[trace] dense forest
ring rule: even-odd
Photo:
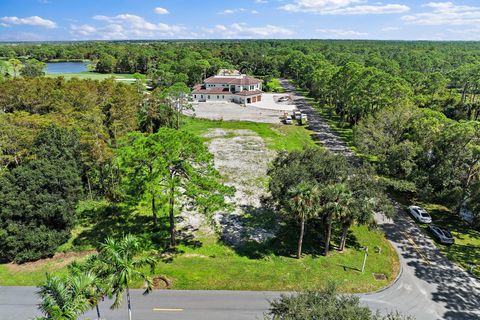
[[[189,104],[179,100],[194,84],[224,68],[234,68],[268,81],[277,77],[291,78],[299,86],[309,91],[320,107],[328,107],[340,118],[343,126],[354,128],[354,141],[358,152],[365,161],[373,164],[382,183],[394,190],[441,202],[458,212],[463,208],[480,213],[480,105],[480,44],[465,42],[448,43],[411,42],[271,40],[266,41],[89,42],[81,43],[7,44],[0,45],[0,57],[5,61],[17,61],[37,66],[39,62],[90,60],[98,73],[143,73],[135,85],[119,83],[112,80],[100,81],[43,77],[33,71],[19,76],[4,64],[0,66],[0,178],[1,229],[0,244],[15,238],[20,243],[36,242],[40,245],[36,253],[18,250],[22,245],[0,248],[0,255],[19,261],[33,260],[49,254],[55,246],[65,241],[65,232],[71,230],[74,219],[65,216],[79,198],[105,198],[116,202],[132,191],[152,201],[152,212],[155,217],[155,194],[164,192],[127,178],[135,169],[144,172],[148,182],[174,173],[160,172],[158,176],[148,174],[149,167],[134,157],[147,149],[142,143],[153,148],[180,148],[178,144],[184,145],[196,160],[188,165],[189,170],[204,164],[209,168],[204,174],[195,175],[195,186],[180,176],[171,179],[209,197],[196,199],[204,206],[220,203],[218,195],[230,192],[215,180],[216,175],[204,150],[198,150],[183,141],[184,134],[165,131],[164,127],[181,133],[181,113]],[[15,208],[27,206],[34,200],[39,209],[45,208],[52,200],[43,198],[37,199],[9,186],[27,183],[26,178],[39,189],[62,190],[55,194],[66,200],[56,211],[66,220],[57,228],[60,236],[44,231],[50,220],[42,210],[31,210],[27,214],[36,228],[29,228],[16,214]],[[161,145],[162,136],[179,142],[173,146]],[[131,133],[136,131],[153,135],[151,142]],[[53,170],[54,167],[73,168],[67,172]],[[39,171],[39,166],[44,166],[49,170]],[[53,184],[60,179],[65,185]],[[148,81],[148,92],[142,81]],[[55,140],[66,142],[56,146]],[[189,196],[189,189],[181,188]],[[171,244],[176,241],[171,233]]]

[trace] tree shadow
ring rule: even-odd
[[[79,217],[81,225],[86,226],[76,237],[73,241],[73,245],[78,248],[87,247],[91,247],[98,248],[108,238],[118,239],[127,234],[131,234],[142,238],[151,243],[154,248],[160,252],[169,251],[169,238],[170,240],[168,216],[162,215],[159,216],[157,226],[153,226],[153,217],[140,214],[127,205],[107,203],[82,211]],[[192,233],[191,226],[187,226],[176,231],[178,244],[195,247],[199,247],[202,245],[200,241],[196,240]],[[179,250],[172,250],[176,252]]]
[[[243,208],[245,215],[235,215],[236,229],[228,226],[221,231],[221,239],[225,245],[233,248],[238,255],[254,259],[262,259],[271,255],[296,258],[300,225],[297,220],[283,220],[279,218],[277,213],[267,208],[259,207],[261,208],[245,206]],[[309,220],[305,227],[305,233],[302,246],[302,254],[309,255],[313,257],[317,257],[323,254],[324,248],[324,243],[323,224],[318,220]],[[347,233],[346,247],[358,249],[361,247],[352,231]],[[340,241],[340,230],[334,229],[332,235],[330,250],[336,250]],[[273,235],[264,241],[258,235],[258,229],[271,231]],[[243,241],[231,241],[232,236],[232,232],[237,234],[234,236],[244,236]],[[247,237],[249,232],[250,238]]]
[[[405,212],[399,212],[395,218],[395,222],[382,225],[388,239],[397,244],[403,259],[405,259],[407,265],[411,267],[416,277],[434,286],[435,288],[431,294],[432,300],[444,306],[446,310],[442,317],[444,319],[479,319],[480,315],[479,305],[480,297],[480,284],[471,275],[457,267],[445,257],[429,239],[423,230],[414,224]],[[407,237],[416,243],[415,247],[408,241]]]

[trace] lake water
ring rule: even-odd
[[[89,62],[52,62],[50,63],[46,63],[47,66],[46,71],[47,74],[54,74],[75,73],[79,73],[89,71],[88,68]]]

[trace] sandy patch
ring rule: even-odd
[[[204,234],[211,234],[217,231],[225,242],[237,247],[246,241],[253,241],[262,242],[275,236],[276,224],[264,226],[263,219],[265,212],[261,205],[261,198],[267,194],[266,187],[266,174],[269,164],[277,154],[267,148],[263,139],[256,132],[249,130],[236,130],[215,128],[207,131],[203,136],[210,139],[208,146],[209,150],[214,156],[214,165],[226,181],[226,185],[235,187],[236,191],[233,197],[227,199],[228,203],[232,205],[233,209],[218,212],[213,215],[213,221],[209,222],[203,214],[196,213],[194,207],[185,206],[178,218],[178,225],[184,235],[187,236],[197,232]]]
[[[37,261],[20,264],[10,263],[6,265],[8,270],[11,272],[31,272],[47,267],[52,270],[61,268],[68,265],[74,261],[80,259],[84,258],[89,255],[96,253],[95,249],[90,251],[74,252],[61,253],[57,253],[51,258],[42,259]]]

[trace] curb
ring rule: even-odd
[[[398,282],[403,274],[403,267],[401,263],[400,264],[400,269],[398,274],[396,278],[389,284],[385,287],[381,289],[378,289],[378,290],[365,293],[361,293],[361,295],[365,295],[366,296],[381,293],[389,289]],[[395,247],[395,249],[396,253],[400,260],[400,256],[399,253]]]

